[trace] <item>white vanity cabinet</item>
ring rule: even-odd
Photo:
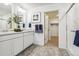
[[[0,42],[0,56],[11,56],[13,51],[12,52],[13,48],[13,44],[12,40],[8,40],[6,41]]]
[[[11,56],[16,55],[29,46],[33,43],[33,31],[30,31],[28,32],[15,33],[11,34],[7,35],[9,34],[4,35],[0,35],[0,56]]]
[[[33,36],[33,32],[27,32],[29,33],[24,33],[24,50],[26,48],[33,43],[33,38],[34,40]]]
[[[6,55],[10,56],[8,55],[15,55],[19,53],[19,52],[23,50],[23,34],[21,33],[19,34],[14,34],[10,35],[0,36],[0,57],[2,55],[6,56]]]
[[[19,36],[21,37],[18,37],[14,39],[13,40],[13,45],[14,49],[13,47],[14,52],[13,50],[13,55],[17,55],[19,53],[23,50],[23,36]]]

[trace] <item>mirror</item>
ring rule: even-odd
[[[11,9],[11,5],[5,5],[4,3],[0,3],[0,31],[6,31],[8,28],[8,22],[7,22],[9,17],[11,14],[12,10]]]
[[[8,17],[11,13],[11,5],[5,5],[4,3],[0,3],[0,20],[4,20],[8,18]]]
[[[0,32],[5,31],[17,29],[17,28],[24,29],[23,24],[25,24],[26,20],[26,11],[16,4],[13,3],[9,4],[0,3]],[[18,19],[19,19],[19,20],[18,21]]]

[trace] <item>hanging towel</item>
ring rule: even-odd
[[[35,26],[35,32],[38,33],[39,28],[37,24]]]
[[[43,25],[41,23],[39,26],[39,32],[42,33],[43,33]]]
[[[79,48],[79,31],[78,29],[75,33],[74,45],[78,46]]]

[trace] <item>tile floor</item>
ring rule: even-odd
[[[27,48],[16,56],[69,56],[69,55],[65,49],[61,49],[53,45],[52,46],[52,42],[51,44],[50,41],[44,46],[31,45],[31,46]]]

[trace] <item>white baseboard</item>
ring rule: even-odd
[[[70,56],[74,56],[69,49],[66,49],[68,53]]]

